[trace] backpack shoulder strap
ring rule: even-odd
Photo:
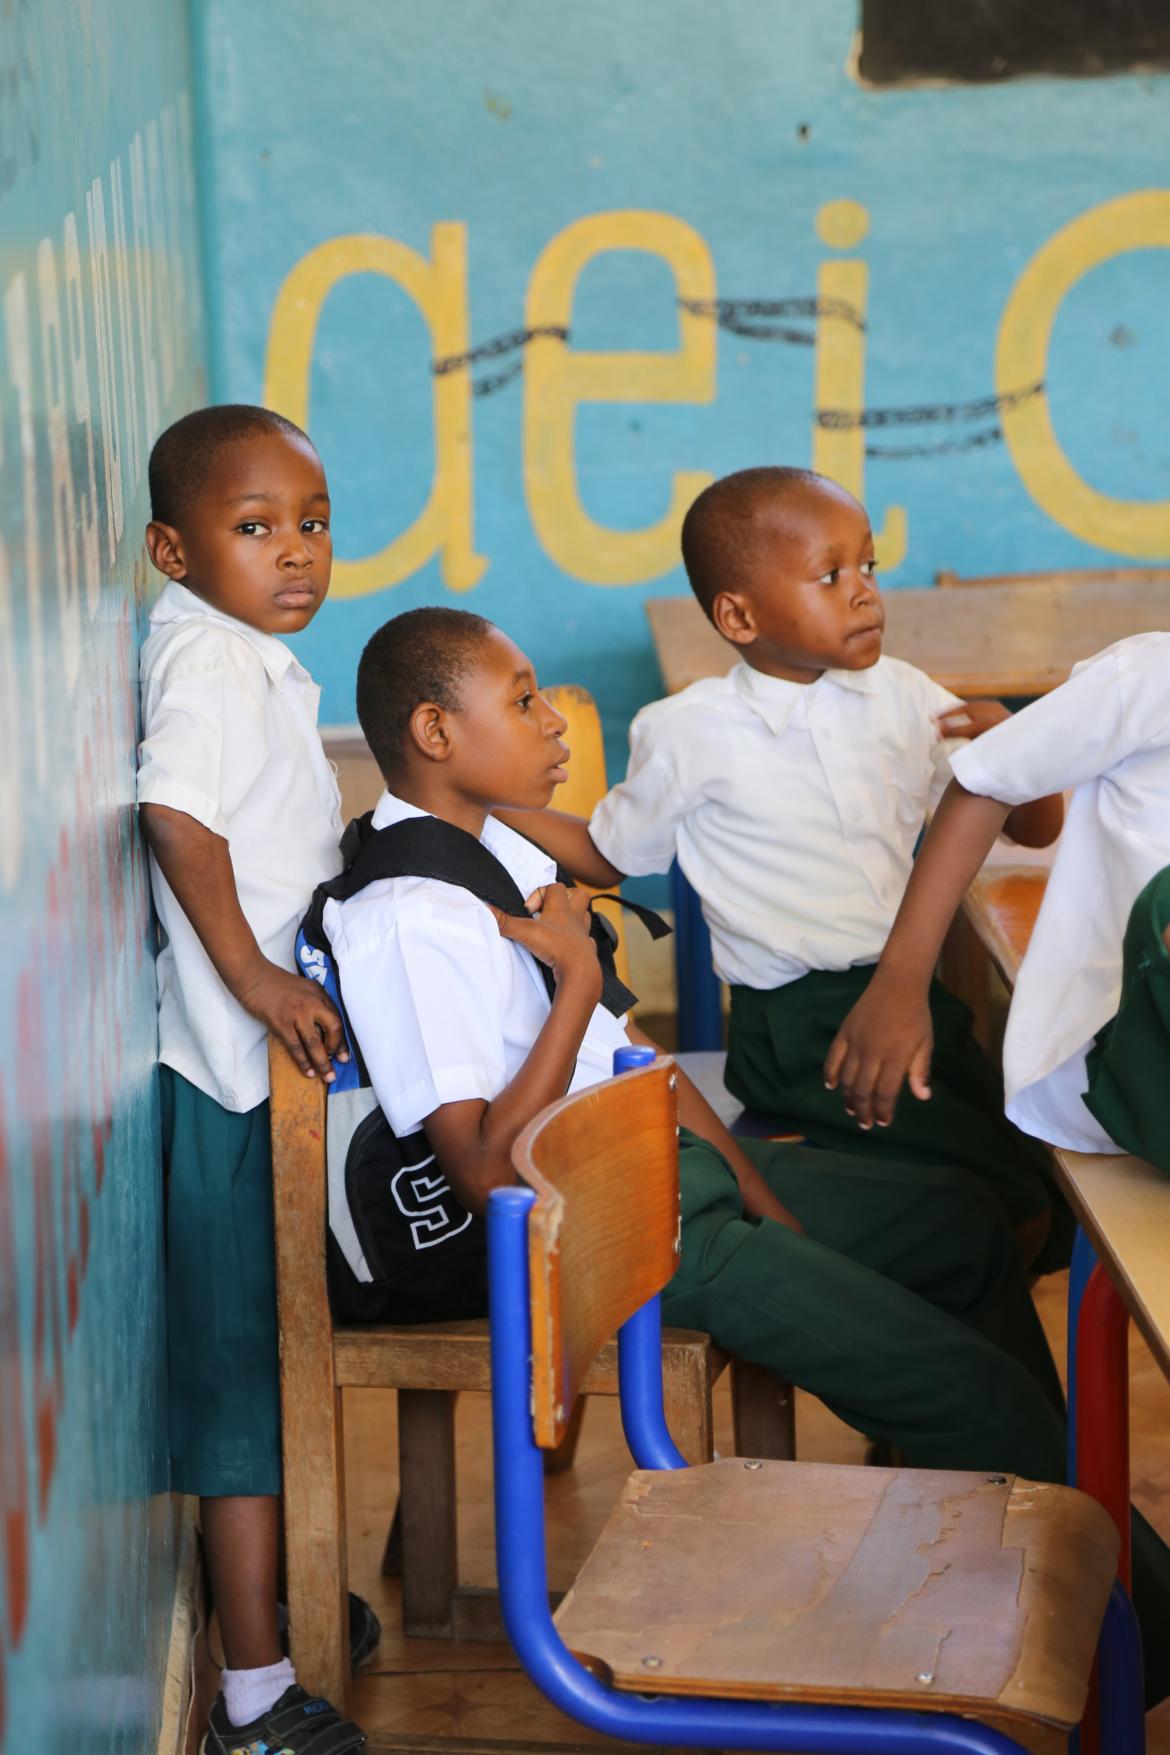
[[[346,867],[339,876],[317,887],[301,930],[307,943],[325,951],[329,948],[322,924],[326,901],[346,901],[373,882],[399,876],[430,877],[468,890],[477,898],[518,919],[527,917],[525,899],[505,866],[476,837],[454,825],[431,816],[408,818],[379,831],[372,828],[372,812],[349,824],[341,845]],[[600,915],[592,916],[592,930],[603,972],[602,1004],[615,1015],[622,1015],[635,1004],[635,995],[616,977],[612,930]],[[536,960],[551,1000],[555,986],[551,970]]]

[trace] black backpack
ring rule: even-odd
[[[327,901],[345,902],[375,880],[404,876],[428,877],[453,884],[515,917],[528,917],[524,899],[507,869],[475,836],[434,816],[414,817],[374,831],[370,812],[350,824],[340,847],[345,865],[341,875],[317,887],[296,939],[298,971],[321,984],[341,1015],[351,1060],[334,1063],[335,1082],[327,1087],[326,1148],[328,1183],[328,1282],[334,1313],[343,1322],[421,1322],[483,1315],[488,1308],[484,1222],[461,1207],[441,1172],[422,1129],[399,1140],[380,1109],[346,1013],[339,977],[322,921]],[[635,1003],[635,997],[617,977],[613,962],[617,936],[608,920],[594,912],[591,926],[603,972],[602,1004],[619,1017]],[[657,914],[617,897],[658,939],[671,929]],[[551,971],[538,964],[551,999],[554,985]]]

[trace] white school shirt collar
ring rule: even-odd
[[[526,900],[533,892],[556,880],[556,864],[544,851],[490,815],[486,820],[480,841],[506,868]],[[371,821],[371,828],[378,830],[408,819],[425,817],[432,814],[402,799],[386,788],[379,797]]]
[[[849,671],[841,669],[827,669],[812,684],[801,684],[768,675],[742,662],[733,671],[734,685],[739,695],[758,715],[773,734],[778,735],[786,730],[793,714],[802,701],[807,701],[813,691],[823,689],[826,684],[872,695],[877,690],[876,665],[864,671]]]
[[[191,619],[202,619],[227,628],[245,637],[257,651],[267,673],[278,685],[292,667],[295,675],[308,679],[308,673],[289,648],[279,639],[217,609],[181,582],[168,581],[150,615],[151,626],[156,627]]]

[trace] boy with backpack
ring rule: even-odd
[[[141,662],[144,729],[136,796],[150,850],[152,885],[164,942],[158,956],[160,1071],[167,1192],[169,1404],[172,1486],[200,1496],[202,1539],[226,1661],[203,1748],[211,1755],[262,1749],[342,1755],[366,1743],[359,1727],[301,1688],[282,1648],[278,1616],[280,1421],[267,1057],[269,1030],[285,1043],[306,1076],[334,1080],[330,1054],[345,1054],[339,1017],[326,997],[293,974],[294,931],[315,885],[339,869],[340,800],[316,727],[318,689],[279,637],[307,627],[328,592],[332,556],[326,479],[314,446],[294,424],[260,407],[205,408],[181,419],[159,437],[148,464],[152,519],[145,537],[154,566],[169,579],[153,612]],[[367,1605],[351,1600],[351,1642],[358,1660],[376,1644],[379,1627]]]

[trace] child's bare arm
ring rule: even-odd
[[[224,984],[242,1006],[280,1038],[306,1076],[334,1080],[330,1056],[347,1059],[340,1018],[320,986],[278,966],[264,956],[240,906],[227,841],[184,812],[159,804],[142,804],[140,814],[151,852]]]
[[[472,1099],[444,1104],[425,1119],[426,1132],[439,1164],[461,1202],[471,1212],[482,1213],[492,1188],[512,1184],[511,1149],[520,1132],[543,1108],[566,1093],[589,1020],[601,994],[602,976],[590,930],[587,895],[555,883],[535,897],[540,912],[527,922],[494,910],[501,934],[520,943],[552,969],[556,983],[552,1008],[520,1070],[492,1101]]]
[[[775,1195],[759,1171],[680,1066],[677,1070],[679,1122],[710,1143],[726,1159],[738,1182],[746,1213],[754,1217],[773,1219],[792,1230],[802,1232],[800,1223]],[[633,1024],[627,1024],[628,1032],[632,1041],[644,1044],[662,1052],[658,1045]]]
[[[932,1033],[928,1000],[930,982],[947,930],[969,884],[974,879],[1009,815],[1009,805],[967,791],[957,780],[948,787],[925,838],[885,948],[868,987],[847,1016],[830,1049],[824,1069],[829,1089],[841,1089],[847,1108],[863,1128],[889,1125],[905,1079],[918,1099],[928,1099]]]
[[[1051,845],[1061,832],[1064,817],[1063,796],[1057,793],[1018,805],[1008,813],[1002,832],[1016,844],[1036,848]],[[943,738],[976,739],[986,731],[1012,717],[1008,708],[998,700],[982,699],[965,703],[939,716],[937,723]]]
[[[590,836],[587,819],[548,808],[538,811],[497,809],[493,814],[508,826],[537,843],[579,882],[601,889],[619,885],[625,875],[604,858]]]

